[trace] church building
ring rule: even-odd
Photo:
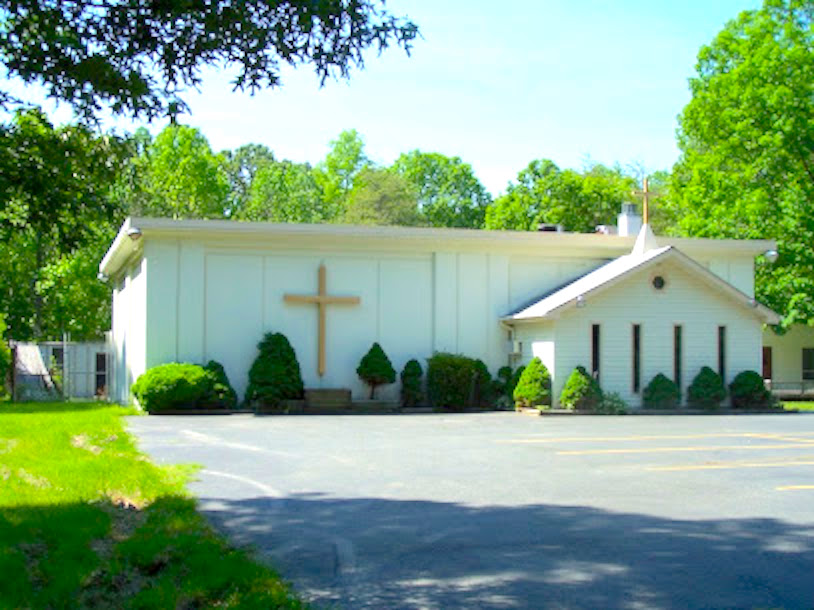
[[[728,384],[741,370],[761,370],[763,326],[779,322],[779,316],[754,300],[754,259],[776,247],[769,240],[718,240],[656,237],[630,204],[625,206],[617,230],[588,235],[558,231],[522,232],[368,226],[284,224],[142,218],[128,218],[99,267],[113,284],[112,399],[129,403],[131,384],[148,368],[167,362],[221,362],[240,397],[245,393],[248,372],[264,332],[283,332],[296,350],[306,388],[350,388],[355,399],[366,397],[366,388],[354,371],[374,341],[382,346],[398,372],[413,357],[424,365],[433,352],[452,352],[483,360],[494,374],[503,365],[519,366],[537,355],[551,372],[555,404],[566,378],[579,364],[595,375],[604,390],[617,392],[634,408],[641,405],[643,388],[659,372],[677,381],[683,392],[703,365],[720,372]],[[382,398],[398,399],[399,383],[381,388]]]

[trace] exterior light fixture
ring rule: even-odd
[[[109,277],[103,273],[101,272],[99,272],[97,276],[97,279],[102,282],[106,283],[109,279]]]
[[[762,255],[768,263],[773,264],[777,261],[779,257],[779,253],[775,250],[768,250]]]
[[[130,227],[127,231],[127,235],[130,239],[134,241],[138,241],[142,236],[141,230],[136,227]]]
[[[579,295],[576,300],[576,306],[580,308],[581,308],[585,307],[586,303],[585,299],[583,295]]]

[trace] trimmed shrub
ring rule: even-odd
[[[681,395],[680,390],[676,384],[670,379],[659,372],[650,382],[645,388],[643,392],[643,405],[645,408],[662,409],[672,409],[677,407],[680,401]]]
[[[0,314],[0,398],[3,398],[9,392],[8,380],[12,363],[11,358],[11,351],[5,339],[4,334],[7,328],[4,315]]]
[[[525,368],[513,393],[516,409],[534,407],[540,408],[550,406],[550,390],[551,378],[548,370],[538,357],[534,357]]]
[[[237,405],[237,395],[230,383],[224,368],[221,364],[213,360],[211,360],[203,367],[209,372],[212,384],[210,395],[204,400],[209,404],[217,406],[221,406],[230,409],[234,409]]]
[[[211,394],[213,385],[213,378],[212,374],[199,365],[180,363],[170,363],[151,368],[139,377],[132,387],[132,391],[141,406],[150,413],[154,413],[172,409],[196,409]]]
[[[282,400],[303,398],[304,388],[300,368],[293,348],[286,337],[280,333],[267,333],[257,347],[259,352],[249,372],[249,383],[246,394],[246,403],[251,404],[258,404],[271,407],[278,407]]]
[[[733,408],[749,409],[750,408],[762,408],[774,406],[774,400],[770,392],[766,389],[765,384],[761,375],[754,371],[743,371],[737,375],[729,386],[730,395]]]
[[[402,407],[408,408],[417,406],[423,402],[423,396],[422,383],[423,371],[419,362],[414,359],[410,359],[405,365],[400,374],[400,379],[402,384],[401,393],[401,403]]]
[[[603,396],[601,389],[597,381],[581,366],[577,366],[566,381],[559,399],[560,407],[572,410],[584,410],[595,411],[600,404]]]
[[[623,398],[617,392],[603,392],[601,400],[594,411],[598,414],[605,415],[625,415],[629,413],[629,406]]]
[[[688,389],[688,404],[692,406],[708,409],[713,409],[719,406],[725,398],[727,394],[723,380],[720,375],[705,365],[694,378]]]
[[[433,406],[453,411],[462,411],[468,407],[474,406],[477,394],[476,387],[483,374],[476,360],[460,355],[438,352],[428,359],[427,388],[430,400]]]
[[[493,408],[497,396],[495,390],[493,380],[486,364],[481,359],[476,359],[474,362],[475,375],[473,381],[472,395],[470,405],[485,408]]]
[[[370,386],[370,399],[374,399],[375,388],[380,385],[389,384],[395,382],[396,376],[396,372],[386,354],[378,343],[373,343],[370,349],[367,353],[361,360],[359,365],[356,370],[357,374],[364,382]]]

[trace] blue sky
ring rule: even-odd
[[[698,49],[741,11],[759,7],[759,0],[612,0],[510,0],[502,3],[477,0],[389,0],[386,7],[395,14],[407,15],[419,25],[422,34],[409,57],[395,48],[378,57],[369,52],[365,69],[353,73],[350,82],[328,82],[322,90],[310,67],[283,71],[283,88],[255,94],[232,93],[228,71],[205,70],[202,89],[185,96],[193,112],[181,121],[200,128],[217,151],[253,142],[268,145],[278,158],[315,163],[325,156],[330,141],[344,129],[356,128],[364,138],[368,155],[378,163],[389,164],[402,152],[417,149],[457,156],[470,163],[485,186],[496,196],[534,158],[550,158],[562,167],[580,168],[587,159],[604,163],[638,164],[650,171],[669,168],[679,156],[675,143],[676,117],[689,99],[687,79],[693,74]],[[70,112],[44,104],[57,123],[71,120]],[[120,121],[116,127],[131,130],[139,125]],[[156,133],[163,124],[147,126]]]

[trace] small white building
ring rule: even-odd
[[[814,395],[814,327],[796,324],[783,334],[776,334],[772,328],[764,329],[763,346],[763,360],[762,364],[763,376],[774,393],[781,397],[788,396],[801,397]]]
[[[517,366],[538,355],[552,373],[555,400],[572,369],[581,364],[598,377],[603,389],[619,392],[632,406],[640,406],[643,387],[659,372],[678,380],[684,390],[704,364],[722,372],[727,383],[741,370],[761,370],[762,325],[777,323],[778,315],[754,301],[754,258],[775,247],[773,241],[655,238],[639,217],[621,217],[619,234],[576,234],[557,232],[520,232],[136,218],[127,219],[99,268],[114,284],[111,397],[127,403],[132,382],[149,367],[172,361],[204,363],[212,358],[222,363],[241,397],[258,343],[265,332],[284,332],[297,352],[306,388],[350,388],[356,399],[367,395],[354,370],[373,342],[380,343],[398,371],[412,357],[422,362],[438,350],[482,359],[494,373],[503,365]],[[384,398],[397,398],[398,383],[382,390]],[[340,298],[319,308],[312,296]]]

